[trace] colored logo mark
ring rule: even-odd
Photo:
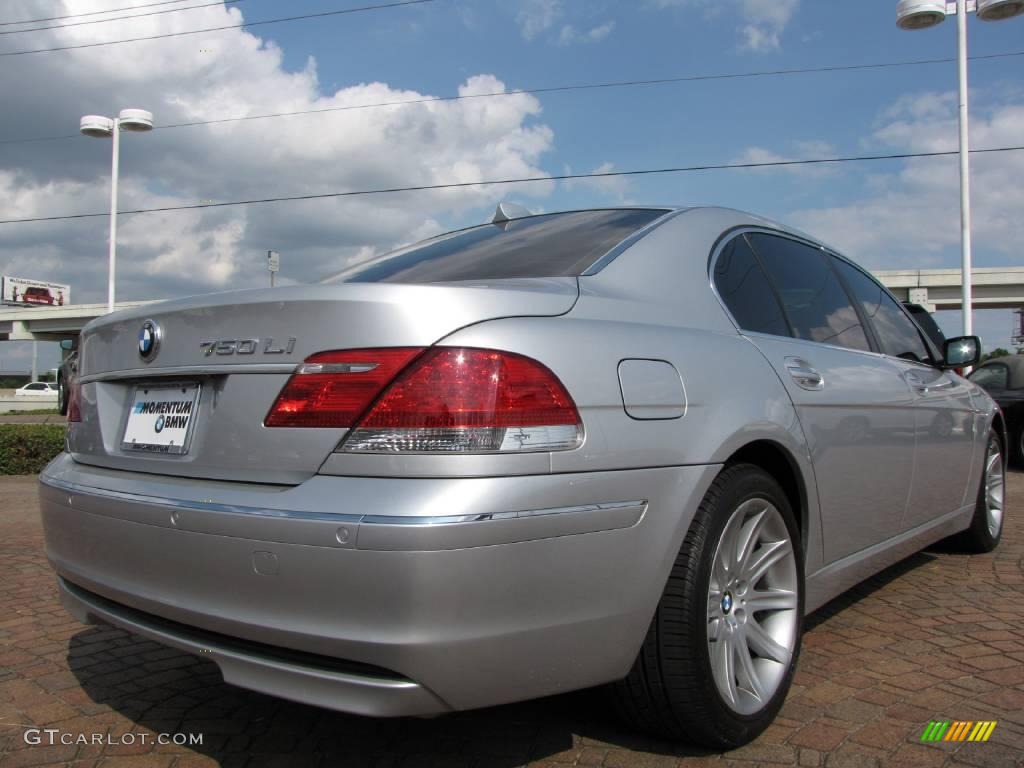
[[[998,721],[930,721],[921,738],[921,742],[949,741],[953,742],[974,741],[988,741]]]

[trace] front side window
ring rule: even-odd
[[[540,215],[472,228],[404,249],[348,270],[328,279],[324,283],[350,282],[430,283],[477,280],[579,276],[622,241],[667,213],[661,209],[611,209]]]
[[[830,257],[874,329],[884,353],[891,356],[922,363],[932,363],[932,359],[917,327],[900,305],[871,277],[842,259]]]
[[[787,316],[797,338],[860,350],[869,350],[870,346],[859,317],[835,274],[830,268],[821,250],[787,238],[760,233],[753,233],[748,236],[750,243],[779,292]]]
[[[757,261],[745,237],[741,235],[732,239],[720,252],[714,268],[714,282],[719,295],[742,330],[785,336],[792,335],[781,307],[763,270]]]
[[[1008,385],[1009,371],[1007,366],[1002,364],[992,364],[977,369],[969,375],[969,379],[974,383],[987,389],[1007,389]]]

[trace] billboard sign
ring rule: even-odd
[[[45,281],[25,279],[5,275],[0,278],[0,292],[4,304],[15,304],[21,306],[62,306],[70,303],[70,285],[53,283]]]

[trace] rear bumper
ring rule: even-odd
[[[40,497],[48,557],[59,574],[63,599],[70,612],[82,621],[102,620],[216,661],[228,682],[287,698],[370,716],[420,715],[492,705],[595,685],[624,676],[636,654],[693,511],[719,468],[708,466],[505,478],[409,479],[318,477],[291,488],[185,480],[86,467],[62,455],[41,475]]]

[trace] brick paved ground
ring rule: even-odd
[[[0,478],[0,608],[0,722],[17,724],[0,727],[0,767],[53,764],[190,768],[205,765],[431,766],[601,765],[613,768],[716,764],[750,766],[758,763],[809,766],[1024,766],[1024,519],[1012,508],[1002,546],[994,555],[969,557],[937,551],[921,553],[864,584],[811,617],[794,689],[778,721],[756,743],[726,755],[707,755],[626,732],[609,719],[597,695],[582,693],[425,721],[373,721],[301,706],[224,685],[214,664],[106,627],[83,627],[65,615],[56,596],[53,576],[42,553],[33,478]],[[66,733],[202,733],[205,743],[199,748],[164,746],[26,746],[19,723],[59,728]],[[927,720],[998,720],[990,742],[927,746],[917,742]],[[1010,477],[1010,499],[1024,499],[1024,473]]]

